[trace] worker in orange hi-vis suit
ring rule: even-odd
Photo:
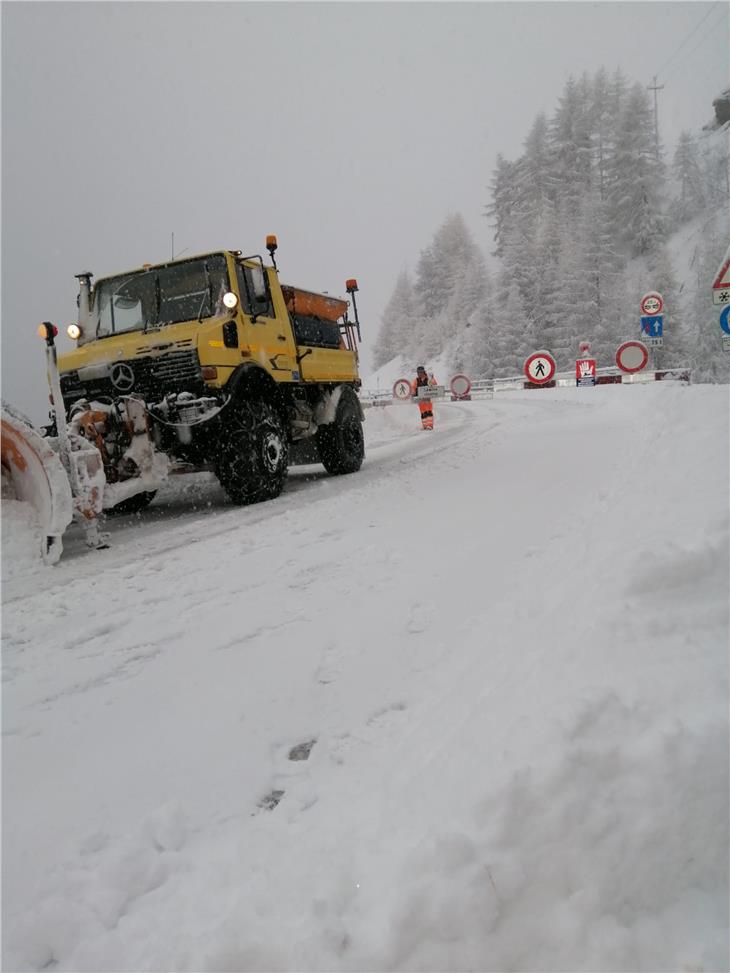
[[[423,430],[433,430],[433,425],[434,421],[433,414],[432,403],[430,399],[418,398],[418,391],[420,387],[438,385],[433,375],[429,379],[424,366],[418,366],[417,371],[417,375],[411,384],[412,396],[417,399],[420,411]]]

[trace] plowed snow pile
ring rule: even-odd
[[[490,401],[437,405],[435,432],[422,432],[413,405],[372,409],[367,418],[368,458],[359,475],[330,479],[317,468],[293,472],[282,498],[250,508],[233,508],[210,477],[171,485],[142,516],[110,519],[111,549],[86,555],[72,532],[59,565],[20,573],[3,564],[3,952],[7,970],[440,970],[711,971],[728,969],[728,648],[729,538],[728,388],[654,385],[507,393]]]
[[[9,476],[2,470],[2,580],[3,584],[19,577],[35,573],[41,550],[42,532],[37,513],[30,505],[17,500]]]

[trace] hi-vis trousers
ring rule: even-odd
[[[422,425],[423,429],[433,430],[433,418],[432,403],[430,400],[419,400],[418,402],[421,418]]]

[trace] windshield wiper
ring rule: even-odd
[[[203,310],[207,297],[208,299],[208,294],[204,291],[203,296],[200,304],[199,313],[197,317],[198,323],[202,323]]]
[[[209,301],[212,308],[212,288],[209,270],[206,263],[203,266],[206,279],[206,287],[203,292],[203,296],[198,316],[198,323],[202,323],[203,307],[207,298]]]

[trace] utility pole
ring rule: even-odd
[[[654,111],[655,133],[655,152],[656,160],[659,161],[659,138],[658,115],[658,103],[657,92],[664,89],[664,85],[658,86],[657,83],[657,78],[656,74],[653,78],[653,86],[647,86],[647,90],[654,91]]]

